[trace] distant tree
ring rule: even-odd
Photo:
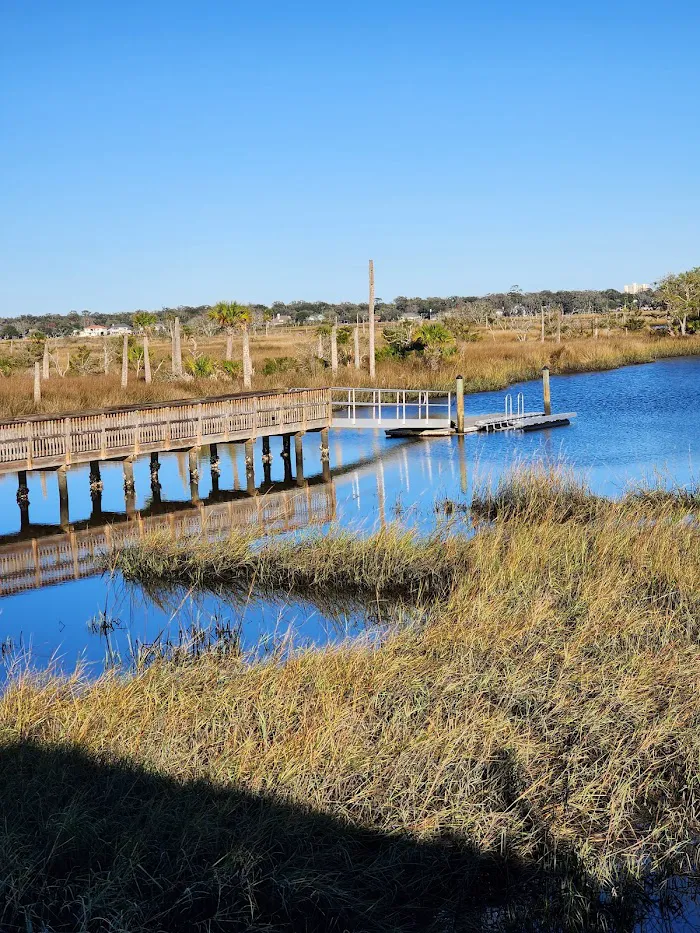
[[[5,339],[18,338],[22,337],[20,331],[12,324],[5,324],[0,332],[0,338]]]
[[[245,387],[249,388],[251,384],[252,371],[249,342],[249,327],[252,315],[249,307],[233,301],[220,301],[209,312],[212,319],[216,321],[226,332],[227,336],[226,353],[226,360],[231,362],[233,353],[233,336],[236,329],[242,329],[243,335],[243,378]]]
[[[150,383],[152,378],[151,373],[149,343],[149,337],[157,322],[157,318],[155,314],[145,311],[141,311],[133,314],[133,325],[143,337],[143,349],[144,375],[146,383]]]
[[[685,272],[668,275],[661,280],[658,287],[661,299],[668,313],[679,321],[681,334],[685,336],[688,319],[700,317],[700,267],[695,267]]]

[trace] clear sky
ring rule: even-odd
[[[464,1],[212,2],[208,0],[0,0],[0,314],[123,310],[209,302],[224,298],[264,302],[295,299],[364,300],[368,257],[375,260],[378,296],[474,294],[509,289],[620,287],[700,264],[700,3],[594,0],[469,3]]]

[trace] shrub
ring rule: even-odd
[[[185,364],[186,371],[195,378],[216,378],[217,368],[216,362],[210,357],[202,354],[192,357],[187,360]]]
[[[267,376],[296,371],[297,369],[297,359],[287,356],[267,358],[263,361],[262,374]]]
[[[232,380],[239,379],[242,375],[242,363],[238,361],[228,360],[223,360],[218,363],[219,370],[223,376],[227,377]]]

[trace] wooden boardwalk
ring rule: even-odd
[[[0,423],[0,473],[56,468],[73,464],[112,459],[122,459],[146,453],[190,449],[221,442],[253,440],[258,437],[295,434],[327,429],[332,421],[330,389],[294,389],[283,393],[260,393],[119,408],[58,416],[44,415]]]

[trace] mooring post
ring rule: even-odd
[[[254,443],[253,438],[245,441],[244,450],[245,448],[246,487],[248,494],[252,496],[256,494],[254,467]]]
[[[66,528],[69,524],[69,506],[67,480],[67,467],[59,467],[57,471],[57,482],[58,486],[60,523],[61,527]]]
[[[295,451],[296,481],[296,485],[300,486],[304,484],[303,446],[303,432],[298,432],[294,435]]]
[[[24,529],[29,525],[29,491],[27,481],[27,471],[18,471],[18,488],[16,497],[20,512],[21,528]]]
[[[264,436],[262,439],[262,458],[264,477],[264,482],[267,484],[271,483],[271,468],[272,456],[270,452],[270,440],[269,436]]]
[[[551,415],[551,405],[550,382],[550,373],[549,369],[546,365],[542,370],[543,395],[544,409],[544,415]]]
[[[459,435],[464,434],[464,378],[459,374],[456,379],[456,404],[457,432]]]
[[[328,428],[321,429],[321,456],[322,474],[324,482],[330,482],[331,479],[329,443],[329,432]]]
[[[291,482],[292,478],[291,457],[291,443],[289,433],[282,436],[282,450],[280,455],[283,460],[284,468],[284,482]]]
[[[37,361],[34,368],[34,402],[37,406],[41,401],[41,376],[40,363]]]

